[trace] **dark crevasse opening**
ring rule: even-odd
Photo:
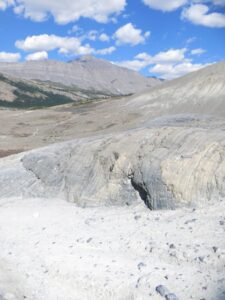
[[[139,184],[135,182],[133,178],[131,178],[131,183],[133,187],[136,191],[138,191],[140,197],[144,202],[147,207],[152,210],[152,208],[150,204],[149,197],[149,196],[147,192],[143,186],[142,184]]]

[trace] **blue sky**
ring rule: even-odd
[[[139,71],[147,76],[156,76],[171,79],[203,67],[209,64],[225,59],[225,0],[100,0],[78,0],[74,1],[68,0],[0,0],[0,61],[14,61],[55,59],[67,61],[82,55],[92,55],[109,60],[120,65]]]

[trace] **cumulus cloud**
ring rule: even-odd
[[[191,50],[191,54],[194,55],[200,55],[206,52],[206,50],[201,48],[199,48]]]
[[[155,63],[169,63],[167,62],[173,63],[181,61],[183,61],[185,57],[185,54],[187,50],[186,48],[181,48],[183,49],[171,49],[167,51],[164,52],[160,52],[153,57],[154,64]]]
[[[101,35],[100,33],[99,40],[103,42],[107,42],[111,39],[110,38],[107,34],[103,33]]]
[[[225,0],[169,0],[171,1],[165,0],[142,0],[145,4],[151,8],[156,9],[163,11],[168,12],[175,10],[179,8],[184,7],[183,12],[182,10],[181,18],[189,21],[196,25],[202,25],[208,27],[216,27],[218,28],[225,27],[225,14],[218,12],[210,12],[210,4],[213,4],[215,6],[225,6]]]
[[[190,62],[182,62],[184,63],[172,64],[157,64],[151,68],[150,67],[149,72],[156,74],[165,79],[173,79],[184,75],[191,72],[196,71],[208,65],[204,64],[194,64]]]
[[[0,61],[3,62],[15,62],[19,61],[21,57],[20,53],[12,53],[4,52],[0,52]]]
[[[182,48],[180,49],[168,49],[170,50],[164,52],[160,52],[153,56],[150,55],[144,52],[145,53],[139,53],[139,54],[135,56],[134,60],[130,60],[119,62],[116,63],[119,65],[137,71],[139,71],[144,68],[150,65],[159,64],[170,64],[177,63],[181,62],[185,60],[185,54],[187,50],[186,48]]]
[[[74,34],[79,35],[83,34],[83,29],[81,28],[77,25],[73,25],[71,29],[68,30],[68,34],[73,34],[76,33]]]
[[[147,65],[159,63],[176,63],[184,60],[185,58],[185,54],[187,50],[186,48],[182,48],[180,49],[170,49],[167,51],[157,53],[155,56],[151,56],[146,53],[142,53],[138,54],[135,58],[146,62]]]
[[[224,6],[225,4],[225,0],[168,0],[142,0],[144,4],[145,4],[151,8],[167,12],[173,11],[184,6],[185,5],[189,5],[199,3],[197,4],[206,3],[211,3],[215,5]]]
[[[142,60],[133,59],[135,60],[130,60],[118,62],[113,62],[116,64],[122,67],[130,69],[135,71],[139,71],[148,65],[145,61],[140,61]]]
[[[110,38],[107,34],[103,33],[98,32],[100,31],[94,30],[90,30],[90,31],[86,33],[82,32],[82,33],[83,34],[77,35],[78,36],[80,40],[85,40],[96,41],[98,40],[102,42],[107,42],[111,39]]]
[[[197,64],[193,63],[191,59],[186,57],[185,54],[189,51],[185,47],[180,49],[169,49],[168,51],[160,52],[153,56],[146,53],[140,53],[135,56],[134,60],[127,61],[117,62],[118,65],[132,69],[136,71],[139,71],[144,68],[149,67],[149,72],[159,76],[165,79],[172,79],[181,76],[190,72],[198,70],[201,68],[206,66],[206,64]],[[195,49],[190,51],[196,54],[204,50],[200,48],[199,49]]]
[[[189,1],[187,0],[152,0],[143,0],[144,4],[145,4],[151,8],[164,11],[171,11],[175,10],[184,5]]]
[[[98,50],[95,51],[96,54],[105,55],[107,55],[113,53],[116,49],[117,48],[113,46],[111,47],[110,47]]]
[[[96,41],[98,37],[98,31],[96,30],[92,30],[88,32],[83,38],[83,39],[87,39],[92,41]]]
[[[33,36],[29,36],[24,40],[19,40],[15,42],[16,47],[25,51],[48,51],[57,50],[60,52],[58,53],[66,54],[81,55],[85,55],[90,54],[94,52],[94,49],[89,46],[91,45],[85,44],[87,45],[82,45],[80,40],[78,38],[72,37],[64,37],[53,35],[44,34],[42,35]]]
[[[0,0],[0,10],[4,10],[8,8],[10,6],[14,4],[14,0]]]
[[[49,15],[52,15],[57,23],[62,24],[66,24],[70,22],[76,21],[82,17],[89,18],[101,23],[105,23],[109,21],[113,17],[123,11],[126,5],[126,0],[113,0],[109,1],[101,0],[84,0],[80,1],[62,0],[56,0],[58,1],[50,0],[0,0],[0,8],[3,9],[7,8],[7,6],[12,5],[15,13],[22,15],[26,18],[29,18],[35,21],[43,21],[47,19]]]
[[[64,55],[75,56],[95,54],[105,55],[110,54],[116,50],[116,47],[112,46],[107,48],[99,49],[94,49],[88,44],[83,45],[81,39],[74,37],[64,37],[53,35],[44,34],[35,36],[29,36],[24,40],[19,40],[15,42],[16,47],[22,50],[29,52],[36,52],[31,54],[26,57],[27,60],[39,60],[48,58],[48,51],[57,50],[60,54]]]
[[[209,13],[209,7],[203,4],[196,4],[191,6],[184,10],[182,14],[182,18],[187,20],[197,25],[202,25],[208,27],[214,28],[215,27],[220,28],[225,27],[225,14],[215,12]]]
[[[48,58],[48,53],[45,51],[39,51],[41,52],[37,52],[27,55],[25,59],[28,61],[38,61],[47,60]]]
[[[77,25],[74,25],[68,32],[69,35],[73,34],[81,41],[89,40],[93,42],[95,41],[108,42],[110,41],[110,36],[100,30],[95,30],[95,29],[85,32],[82,28]]]
[[[144,43],[149,36],[150,36],[150,31],[143,33],[141,29],[137,29],[132,23],[129,23],[121,27],[115,32],[114,37],[116,39],[116,43],[117,45],[128,44],[133,46]]]

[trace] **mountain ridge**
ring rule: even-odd
[[[108,93],[119,96],[137,93],[148,89],[160,83],[160,80],[153,78],[147,78],[135,71],[118,66],[108,61],[89,56],[85,56],[72,61],[66,62],[53,60],[39,61],[31,61],[15,63],[0,63],[0,73],[24,79],[31,80],[47,81],[62,84],[66,86],[90,90],[100,91],[107,94]]]
[[[23,109],[36,108],[41,108],[65,104],[72,103],[79,104],[91,101],[100,100],[112,97],[116,96],[115,95],[93,90],[84,90],[79,88],[73,87],[67,87],[61,84],[54,83],[50,82],[44,82],[31,80],[27,80],[15,77],[0,73],[0,107],[11,108]]]

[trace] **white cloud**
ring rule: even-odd
[[[28,61],[38,61],[47,60],[48,58],[48,53],[45,51],[39,51],[41,52],[37,52],[27,55],[25,59]]]
[[[151,56],[146,53],[142,53],[138,54],[135,58],[146,62],[147,65],[160,63],[164,64],[169,63],[176,63],[184,60],[185,58],[185,54],[187,50],[186,48],[182,48],[180,49],[170,49],[167,51],[157,53],[155,56]]]
[[[116,49],[117,48],[113,46],[111,47],[110,47],[98,50],[95,51],[96,54],[105,55],[113,53]]]
[[[12,53],[4,52],[0,52],[0,61],[3,62],[15,62],[19,61],[21,57],[20,53]]]
[[[208,27],[215,27],[220,28],[225,27],[225,14],[215,12],[209,13],[209,9],[208,6],[201,4],[197,4],[191,6],[183,11],[182,16],[182,18],[186,19],[193,23],[197,25],[202,25]]]
[[[4,10],[8,8],[9,6],[13,5],[14,1],[15,0],[0,0],[0,10]]]
[[[73,25],[71,29],[68,30],[68,34],[71,34],[76,33],[74,34],[79,35],[83,34],[83,29],[81,28],[77,25]]]
[[[58,1],[50,0],[0,0],[0,9],[5,9],[7,6],[12,5],[15,13],[23,15],[25,18],[29,18],[35,21],[43,21],[47,19],[49,15],[52,15],[56,22],[60,24],[65,24],[76,21],[82,17],[93,19],[98,22],[103,23],[107,22],[116,15],[117,15],[123,11],[126,5],[126,0],[113,0],[109,1],[103,0],[84,0],[80,1],[76,0],[73,1],[69,0],[56,0]]]
[[[87,32],[84,32],[84,30],[78,26],[76,25],[74,25],[68,32],[68,34],[72,34],[75,33],[76,38],[77,38],[81,41],[89,40],[93,42],[98,40],[102,42],[106,42],[110,41],[110,37],[105,33],[102,33],[97,30],[91,30]]]
[[[187,45],[194,43],[197,39],[196,37],[191,37],[187,39],[186,42]]]
[[[145,39],[149,38],[151,34],[151,32],[149,31],[145,32],[144,35]]]
[[[0,10],[5,10],[7,7],[8,6],[6,1],[0,1]]]
[[[99,36],[99,40],[103,42],[107,42],[111,39],[110,38],[107,34],[103,33]]]
[[[152,56],[144,52],[143,53],[139,53],[139,54],[135,56],[135,58],[140,60],[148,62],[150,64],[152,60]]]
[[[171,64],[186,61],[185,56],[185,54],[187,50],[186,48],[181,48],[183,49],[168,49],[170,50],[164,52],[160,52],[154,56],[152,56],[144,52],[145,53],[139,53],[139,54],[135,56],[134,60],[130,60],[119,62],[117,62],[118,65],[137,71],[139,71],[144,68],[150,65],[159,64]]]
[[[173,63],[181,61],[183,61],[185,57],[185,52],[188,50],[185,48],[181,48],[183,49],[171,49],[165,52],[161,52],[154,56],[153,59],[154,63]]]
[[[79,56],[92,54],[96,54],[105,55],[110,54],[116,50],[116,47],[112,46],[107,48],[99,49],[94,49],[88,44],[83,45],[80,39],[75,37],[64,37],[53,35],[44,34],[42,35],[33,36],[29,36],[24,40],[19,40],[15,42],[16,47],[22,50],[32,52],[37,52],[27,56],[28,60],[48,59],[48,51],[57,50],[60,54],[64,55],[73,56]]]
[[[191,50],[191,54],[194,55],[200,55],[206,52],[206,50],[201,48],[199,48]]]
[[[182,62],[184,63],[174,64],[176,65],[170,64],[157,64],[151,68],[150,67],[149,72],[156,74],[165,79],[173,79],[184,75],[191,72],[196,71],[208,65],[209,64],[193,64],[190,62]]]
[[[88,32],[86,36],[84,36],[84,39],[87,39],[92,41],[96,41],[98,37],[98,31],[96,30],[92,30]]]
[[[180,49],[169,49],[168,51],[160,52],[153,56],[146,53],[140,53],[135,56],[134,60],[127,61],[117,62],[118,65],[132,69],[136,71],[139,71],[144,68],[149,66],[149,72],[153,73],[160,76],[161,78],[170,79],[176,78],[193,71],[199,70],[201,68],[206,66],[208,64],[198,64],[192,63],[191,59],[184,56],[189,51],[185,48]],[[192,50],[191,51],[192,54],[198,54],[203,53],[204,50],[200,48]]]
[[[151,8],[164,11],[171,11],[175,10],[184,5],[189,1],[187,0],[143,0],[144,4],[145,4]]]
[[[90,30],[90,31],[84,34],[79,36],[79,39],[82,40],[88,40],[95,41],[99,40],[103,42],[107,42],[111,39],[110,38],[107,34],[103,33],[100,34],[97,30]]]
[[[117,62],[113,62],[116,64],[122,67],[123,67],[137,71],[139,71],[148,65],[145,61],[135,60],[126,60],[128,61]]]
[[[129,23],[121,27],[115,32],[114,37],[116,39],[116,43],[117,45],[128,44],[133,46],[144,43],[149,36],[150,36],[150,31],[143,33],[141,29],[137,29],[132,23]]]
[[[189,5],[197,3],[212,3],[215,5],[225,6],[225,0],[142,0],[144,4],[145,4],[151,8],[167,12],[173,11],[185,5]]]
[[[73,25],[71,29],[69,31],[70,33],[74,33],[80,31],[81,28],[77,25]]]
[[[225,14],[218,12],[211,12],[208,5],[212,4],[216,6],[225,6],[225,0],[168,0],[142,0],[145,4],[151,8],[156,9],[167,12],[169,12],[185,6],[187,7],[183,9],[181,16],[182,19],[186,19],[196,25],[202,25],[207,27],[216,28],[220,28],[225,27]]]
[[[88,44],[84,45],[82,45],[80,40],[78,38],[72,37],[62,37],[54,35],[43,34],[43,35],[32,36],[28,36],[25,40],[19,40],[15,42],[16,47],[25,51],[48,51],[57,50],[60,52],[58,53],[66,54],[81,55],[85,55],[90,54],[94,52],[94,49],[89,46]]]

